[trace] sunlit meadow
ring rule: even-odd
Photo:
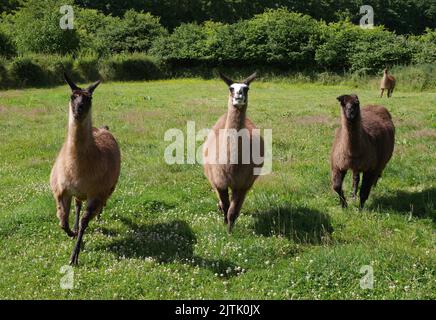
[[[248,196],[232,235],[228,235],[217,207],[217,199],[203,173],[201,165],[167,165],[164,160],[165,132],[172,127],[186,131],[187,121],[195,121],[197,130],[211,127],[227,107],[227,87],[217,80],[187,79],[149,82],[104,83],[94,92],[93,113],[95,126],[108,125],[120,144],[122,155],[122,171],[118,186],[99,221],[92,221],[85,235],[85,244],[78,267],[73,270],[74,289],[61,289],[62,266],[67,265],[74,243],[59,227],[54,203],[49,186],[50,169],[66,135],[69,89],[66,85],[53,88],[0,91],[0,299],[28,298],[33,299],[277,299],[383,299],[436,298],[436,261],[435,232],[436,210],[436,93],[396,91],[392,99],[379,99],[377,89],[276,82],[254,82],[250,91],[248,115],[259,128],[272,129],[273,145],[273,172],[260,178]],[[391,111],[397,131],[394,155],[378,185],[371,194],[365,210],[360,211],[352,200],[348,209],[342,210],[330,186],[329,155],[335,129],[339,119],[338,94],[357,92],[362,104],[382,103]],[[365,274],[359,272],[363,266],[371,266],[374,278],[373,289],[362,289],[360,283]],[[351,179],[349,174],[345,182],[346,194],[351,193]]]

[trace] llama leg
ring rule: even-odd
[[[77,235],[79,227],[80,212],[82,207],[82,203],[80,200],[76,199],[75,200],[75,222],[73,228],[73,232]]]
[[[238,217],[240,213],[241,208],[244,201],[247,190],[232,190],[232,198],[229,209],[228,210],[227,216],[228,222],[228,231],[229,235],[231,233],[236,220]]]
[[[69,215],[71,207],[71,203],[72,197],[66,194],[67,193],[62,193],[62,194],[56,197],[57,211],[57,215],[59,219],[60,223],[60,227],[66,232],[68,236],[73,237],[75,236],[74,232],[72,232],[69,226]]]
[[[344,209],[345,208],[347,207],[347,203],[345,197],[342,187],[343,181],[345,177],[347,171],[345,170],[343,171],[337,170],[333,172],[332,180],[333,184],[333,189],[338,193],[340,200],[341,205]]]
[[[384,93],[384,89],[381,89],[381,93],[380,98],[382,98]]]
[[[74,265],[74,266],[78,265],[78,259],[82,243],[83,236],[86,229],[91,219],[102,210],[102,202],[98,200],[89,200],[86,210],[80,221],[78,236],[77,240],[70,259],[70,265]]]
[[[230,206],[228,189],[218,189],[216,190],[219,198],[219,207],[224,216],[224,223],[226,224],[228,223],[227,214]]]
[[[359,186],[360,178],[360,173],[358,172],[353,172],[353,191],[352,195],[353,199],[355,199],[357,195]]]
[[[377,175],[372,172],[364,172],[363,175],[362,185],[360,191],[360,209],[363,209],[365,203],[368,198],[373,184]]]
[[[388,89],[387,96],[389,99],[391,96],[391,91],[392,93],[391,89]]]

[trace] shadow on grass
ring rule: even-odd
[[[436,223],[436,210],[435,206],[436,202],[436,188],[430,188],[418,192],[398,191],[393,195],[379,197],[374,199],[370,207],[372,209],[391,209],[400,214],[408,214],[412,213],[412,216],[420,218],[430,218]]]
[[[231,262],[223,259],[217,260],[212,260],[199,257],[194,254],[194,246],[197,241],[195,234],[190,227],[185,221],[179,220],[164,223],[150,224],[138,224],[127,218],[120,219],[129,229],[126,235],[111,242],[105,249],[108,249],[119,257],[138,258],[143,259],[152,258],[160,263],[165,263],[178,262],[208,269],[215,273],[222,274],[227,277],[236,276],[235,265]]]
[[[329,216],[316,210],[305,208],[294,208],[290,206],[282,206],[254,214],[255,222],[255,233],[265,236],[269,236],[278,235],[286,237],[297,243],[316,244],[329,243],[331,239],[331,234],[333,230]]]

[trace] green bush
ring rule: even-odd
[[[25,57],[19,56],[14,59],[10,64],[9,69],[9,76],[11,80],[15,86],[23,87],[30,86],[39,86],[45,83],[46,75],[40,65],[39,65],[29,57]]]
[[[77,58],[74,62],[74,70],[79,77],[84,81],[95,81],[101,78],[98,67],[99,61],[99,57],[95,54],[89,53],[87,54],[83,54],[77,57]]]
[[[160,25],[158,16],[157,18],[148,13],[141,13],[130,10],[124,14],[123,19],[116,17],[106,17],[104,27],[100,28],[96,36],[95,42],[96,50],[100,55],[117,53],[140,52],[147,53],[151,47],[154,40],[167,34],[167,31]]]
[[[75,74],[73,67],[73,60],[72,56],[49,55],[33,54],[26,54],[28,55],[15,57],[9,64],[9,77],[11,81],[11,85],[18,87],[23,86],[42,86],[58,84],[63,81],[63,73],[66,72],[70,74]]]
[[[244,50],[243,45],[245,42],[245,32],[247,29],[247,21],[242,21],[238,23],[229,25],[213,22],[205,22],[204,27],[207,37],[204,44],[206,59],[211,62],[215,62],[215,64],[227,64],[234,65],[241,64],[244,59]]]
[[[69,74],[73,74],[73,66],[74,60],[71,55],[60,56],[62,55],[48,55],[35,54],[27,56],[44,70],[44,77],[41,81],[40,85],[50,85],[59,83],[63,81],[63,73],[66,72]]]
[[[291,66],[296,69],[303,69],[314,64],[315,51],[321,36],[319,23],[311,17],[297,13],[290,12],[284,9],[269,10],[262,14],[257,15],[246,23],[243,23],[237,27],[244,31],[244,39],[240,46],[244,54],[244,60],[250,63],[256,63],[260,64],[265,62],[276,65]]]
[[[349,18],[354,24],[358,24],[362,16],[359,11],[359,7],[363,4],[368,4],[372,6],[376,15],[376,23],[400,34],[418,34],[424,31],[426,27],[434,27],[436,23],[436,6],[434,0],[373,0],[369,1],[357,0],[324,0],[320,1],[282,0],[182,0],[175,1],[164,0],[74,0],[77,4],[83,7],[98,9],[105,13],[120,17],[127,9],[143,10],[161,18],[162,24],[172,30],[183,23],[195,22],[200,24],[209,20],[225,23],[232,23],[244,19],[250,19],[256,14],[262,13],[266,9],[286,7],[290,10],[308,15],[318,20],[329,22],[336,22],[340,19]]]
[[[363,37],[364,30],[348,21],[345,21],[337,23],[325,24],[321,25],[322,42],[316,49],[315,60],[321,70],[330,70],[338,72],[349,70],[352,66],[351,56],[355,51],[356,43],[360,41]]]
[[[132,54],[119,54],[108,57],[100,61],[99,68],[99,73],[104,80],[118,80],[122,81],[135,80],[148,80],[157,79],[162,76],[162,72],[159,66],[159,62],[155,59],[144,54],[138,53]]]
[[[2,31],[0,29],[0,56],[7,57],[9,57],[15,54],[16,50],[14,45],[12,42],[12,41],[9,36]]]
[[[361,70],[370,73],[374,73],[379,72],[387,66],[391,66],[402,64],[408,64],[411,62],[412,52],[411,47],[409,46],[406,38],[402,36],[397,36],[394,34],[381,28],[375,28],[373,29],[367,30],[363,33],[364,37],[355,44],[353,52],[350,57],[352,72]]]
[[[219,64],[223,62],[229,62],[243,64],[264,64],[290,66],[300,69],[313,65],[316,47],[320,40],[320,32],[319,23],[308,16],[289,12],[283,9],[270,10],[256,16],[250,20],[241,21],[232,25],[225,25],[217,23],[208,22],[202,25],[194,24],[184,24],[176,28],[170,36],[159,38],[154,44],[151,53],[176,65],[182,65],[194,62],[206,62],[212,64]]]
[[[8,85],[8,74],[6,66],[6,60],[5,60],[2,58],[0,58],[0,88],[6,88]]]
[[[4,28],[13,39],[16,44],[18,52],[22,54],[31,52],[36,53],[55,53],[64,54],[71,53],[78,49],[79,43],[76,30],[62,30],[58,24],[62,15],[59,11],[61,6],[65,5],[72,4],[74,0],[48,0],[44,1],[34,0],[28,0],[24,2],[22,7],[12,15],[8,15],[5,19],[4,24]]]
[[[205,56],[206,56],[205,45],[207,38],[207,34],[204,27],[196,24],[183,24],[176,28],[171,35],[158,38],[154,43],[150,53],[153,55],[160,57],[165,61],[170,63],[182,65],[188,63],[192,63],[197,61],[204,60]]]
[[[396,35],[380,27],[372,29],[362,29],[358,26],[354,25],[349,22],[341,22],[323,26],[323,43],[316,50],[315,59],[320,69],[346,72],[348,70],[359,75],[363,73],[375,74],[387,66],[393,66],[399,64],[408,64],[411,62],[412,50],[405,37]]]
[[[80,42],[80,52],[93,53],[98,53],[100,56],[108,51],[105,47],[105,40],[101,35],[105,28],[109,25],[117,23],[120,19],[111,16],[107,16],[96,10],[81,8],[75,11],[75,26]]]
[[[415,64],[425,64],[436,63],[436,30],[427,29],[425,34],[418,36],[414,36],[410,38],[410,41],[413,52],[412,57],[412,62]]]

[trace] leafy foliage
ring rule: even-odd
[[[436,62],[436,30],[427,29],[425,34],[418,36],[412,37],[410,39],[413,50],[412,62],[417,64],[432,63]]]
[[[156,41],[151,53],[173,62],[200,61],[207,61],[215,63],[228,62],[233,62],[241,64],[252,63],[265,63],[302,68],[311,64],[313,60],[316,46],[320,39],[318,22],[308,16],[289,12],[282,9],[273,11],[271,10],[256,16],[250,20],[241,21],[232,25],[226,25],[210,22],[201,25],[195,24],[184,24],[179,27],[169,36]]]
[[[0,56],[8,57],[13,55],[16,51],[16,49],[9,36],[0,30]]]
[[[132,54],[120,54],[111,56],[105,59],[100,62],[99,71],[103,79],[108,80],[150,80],[158,78],[161,72],[156,61],[152,58],[140,53],[136,53]]]
[[[72,30],[64,30],[60,28],[59,22],[62,15],[59,11],[61,6],[71,4],[73,0],[48,0],[43,2],[36,0],[27,0],[22,8],[12,15],[8,15],[4,21],[5,25],[4,29],[7,30],[9,35],[13,38],[19,52],[22,53],[34,52],[39,53],[55,53],[64,54],[69,53],[75,50],[79,47],[79,42],[75,28]]]
[[[359,10],[361,5],[366,4],[371,5],[374,9],[376,24],[385,26],[388,30],[395,31],[400,34],[418,34],[423,32],[426,27],[436,28],[436,2],[426,0],[389,0],[369,0],[364,2],[360,0],[308,0],[304,1],[298,0],[181,0],[177,1],[171,0],[126,0],[122,1],[112,0],[76,0],[76,3],[83,7],[99,9],[107,14],[112,14],[116,16],[122,16],[127,9],[143,10],[161,18],[162,24],[166,27],[172,29],[183,23],[200,23],[210,20],[225,23],[234,23],[242,19],[250,19],[255,15],[263,12],[267,9],[285,8],[290,11],[294,11],[309,15],[316,19],[328,22],[335,22],[347,18],[354,23],[357,24],[363,15]]]

